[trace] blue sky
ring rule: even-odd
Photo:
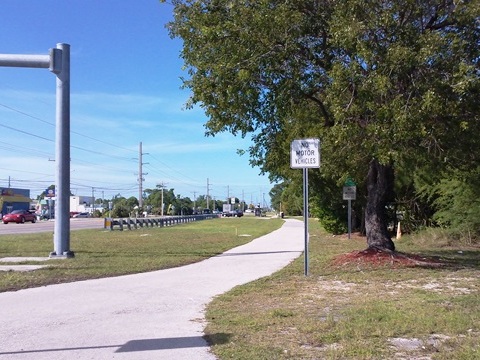
[[[260,169],[250,167],[248,155],[238,156],[237,149],[247,149],[251,139],[242,139],[226,133],[211,137],[204,137],[206,117],[201,109],[184,110],[190,92],[181,89],[181,78],[188,75],[182,70],[183,62],[180,57],[181,41],[169,37],[165,24],[171,19],[173,7],[155,0],[1,0],[0,22],[3,28],[0,34],[0,54],[45,54],[58,43],[66,43],[71,45],[71,191],[77,195],[91,196],[93,187],[95,196],[109,198],[119,193],[124,197],[138,196],[139,142],[143,147],[144,188],[152,188],[161,183],[178,195],[191,197],[207,194],[207,178],[210,195],[218,199],[235,196],[248,202],[269,202],[268,193],[272,186],[267,177],[259,175]],[[55,76],[46,69],[12,68],[0,67],[0,130],[3,135],[0,140],[0,187],[8,187],[9,178],[11,187],[30,189],[32,198],[54,182],[55,172]]]

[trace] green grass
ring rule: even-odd
[[[406,359],[424,358],[439,359],[480,359],[480,248],[452,247],[450,240],[427,235],[407,236],[396,242],[398,251],[440,257],[446,265],[440,268],[412,267],[370,266],[360,263],[333,265],[335,256],[366,248],[365,240],[348,240],[344,237],[333,237],[323,232],[316,220],[310,223],[310,277],[303,276],[304,257],[274,275],[234,289],[230,292],[216,298],[207,308],[207,338],[213,346],[214,353],[221,359]],[[405,348],[394,344],[399,339],[413,345]]]
[[[75,254],[74,258],[61,260],[55,259],[39,262],[25,262],[21,264],[29,264],[50,265],[46,268],[30,272],[0,271],[0,292],[57,283],[143,272],[180,266],[199,261],[221,253],[231,248],[248,242],[255,238],[268,233],[280,227],[284,221],[277,219],[262,219],[250,217],[215,219],[162,228],[146,228],[129,231],[82,230],[72,231],[70,237],[70,248]],[[9,257],[47,257],[53,249],[53,240],[52,233],[38,233],[40,234],[6,235],[0,236],[0,258]]]

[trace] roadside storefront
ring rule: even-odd
[[[14,210],[29,210],[31,202],[30,195],[30,190],[26,189],[4,188],[0,188],[0,211],[2,215],[10,212]]]

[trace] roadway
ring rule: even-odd
[[[4,224],[2,221],[0,224],[0,235],[25,234],[37,233],[44,232],[53,232],[54,228],[55,220],[45,220],[43,221],[38,221],[35,223],[28,223],[20,224],[12,223]],[[93,229],[97,228],[102,229],[104,225],[104,218],[71,218],[70,221],[70,230]]]

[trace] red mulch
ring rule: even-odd
[[[446,265],[446,264],[437,258],[423,257],[418,255],[395,252],[373,248],[368,248],[362,251],[357,251],[337,256],[333,261],[333,266],[358,265],[363,265],[377,267],[383,267],[387,266],[398,267],[440,267]]]
[[[396,268],[401,267],[440,267],[447,264],[436,257],[425,257],[413,254],[410,254],[387,250],[383,250],[376,248],[368,248],[361,251],[354,251],[350,253],[342,254],[334,258],[332,264],[335,266],[360,265],[372,267],[384,267],[388,266]],[[358,233],[351,234],[351,240],[360,240],[365,241],[365,237],[361,237]],[[341,235],[341,239],[348,239],[348,235]]]

